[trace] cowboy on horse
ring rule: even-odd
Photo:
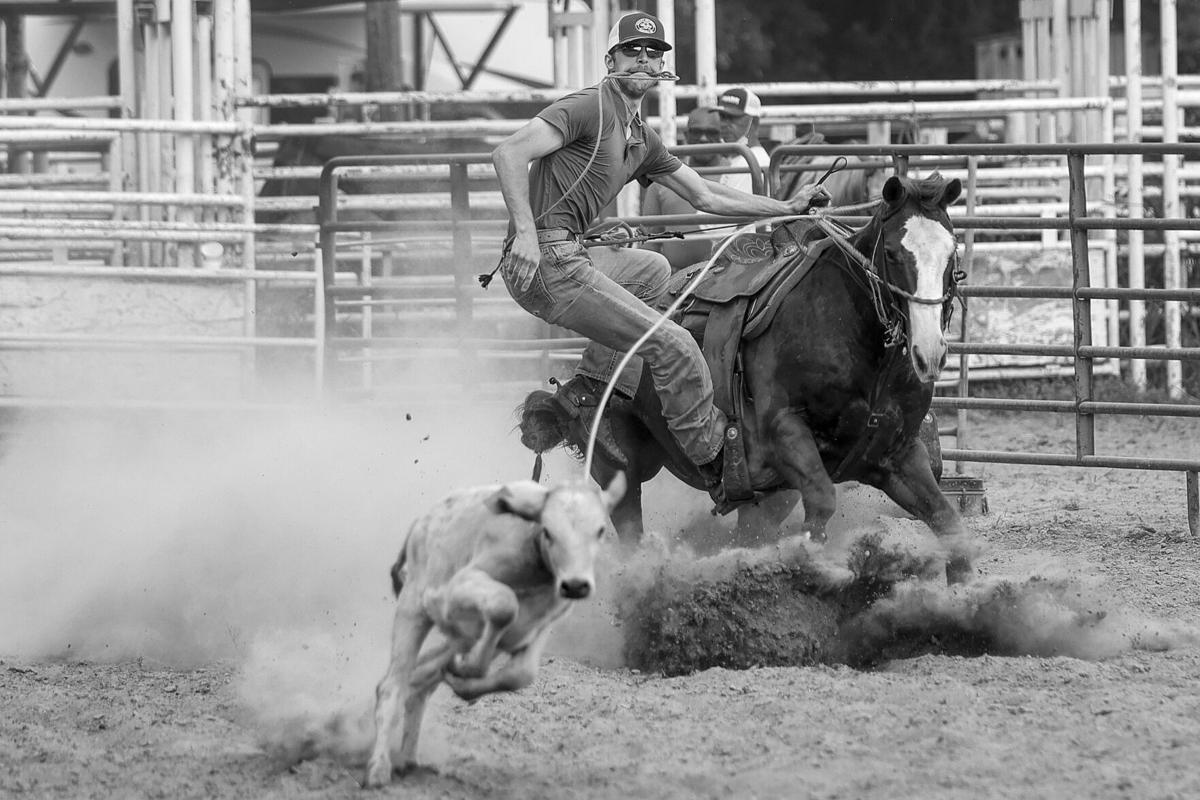
[[[493,160],[511,221],[499,269],[510,294],[527,312],[590,338],[576,375],[545,400],[559,404],[581,431],[589,430],[601,394],[622,355],[659,321],[660,314],[652,308],[666,287],[672,268],[662,255],[645,250],[604,248],[589,253],[581,240],[588,227],[629,181],[662,183],[702,211],[725,216],[777,217],[801,214],[829,197],[819,185],[804,186],[787,201],[753,195],[707,180],[669,153],[658,135],[640,118],[640,103],[657,81],[676,79],[663,71],[663,55],[671,48],[660,21],[649,13],[625,13],[610,30],[605,63],[607,74],[598,84],[559,99],[494,149]],[[631,400],[637,392],[645,364],[673,442],[703,477],[705,488],[719,494],[723,471],[722,449],[728,424],[725,413],[714,405],[713,381],[698,344],[690,333],[668,320],[649,337],[616,380],[615,394]],[[611,433],[601,424],[599,442],[610,455],[620,457]]]

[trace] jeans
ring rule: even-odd
[[[564,327],[590,339],[577,372],[607,383],[623,355],[661,316],[649,306],[662,294],[671,271],[668,261],[659,254],[645,250],[602,247],[587,249],[574,240],[540,244],[542,259],[530,287],[522,293],[509,277],[506,260],[500,271],[510,293],[521,307],[547,322]],[[726,421],[723,413],[713,405],[713,382],[699,347],[687,330],[667,320],[643,343],[614,387],[632,398],[640,380],[644,358],[661,401],[664,417],[680,448],[695,465],[710,462],[721,449]]]

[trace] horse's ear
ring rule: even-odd
[[[900,177],[896,175],[893,175],[888,178],[883,187],[882,192],[882,199],[886,205],[893,207],[904,200],[906,191]]]
[[[953,203],[960,197],[962,190],[962,183],[960,179],[954,178],[945,185],[939,204],[944,209]]]
[[[620,501],[623,497],[627,489],[627,480],[624,471],[618,471],[611,480],[608,486],[603,490],[601,495],[607,512],[611,513],[613,509]]]
[[[484,500],[484,505],[494,513],[511,513],[531,521],[539,519],[549,492],[548,487],[531,480],[522,480],[503,485],[493,494]]]

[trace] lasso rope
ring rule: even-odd
[[[644,334],[624,354],[613,371],[598,402],[585,447],[584,468],[584,475],[590,475],[596,440],[605,409],[614,390],[617,379],[642,345],[672,316],[702,281],[712,266],[734,240],[762,225],[782,223],[802,219],[806,215],[789,215],[759,220],[742,226],[723,242],[694,277]]]
[[[604,89],[602,84],[606,81],[621,78],[636,77],[658,81],[679,81],[679,76],[664,70],[657,73],[626,72],[609,73],[602,77],[597,87],[598,107],[598,121],[594,147],[588,159],[576,180],[561,194],[559,198],[534,219],[535,226],[568,197],[579,185],[588,174],[598,154],[604,133]],[[505,250],[496,266],[491,272],[477,276],[482,288],[487,289],[496,273],[502,266],[507,255]],[[641,116],[636,111],[635,116]]]

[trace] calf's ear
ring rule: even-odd
[[[610,514],[615,506],[623,497],[627,489],[627,480],[624,471],[618,471],[611,480],[608,486],[603,490],[601,494],[606,510]]]
[[[494,513],[511,513],[528,520],[535,520],[539,519],[549,491],[548,487],[530,480],[507,483],[483,502]]]

